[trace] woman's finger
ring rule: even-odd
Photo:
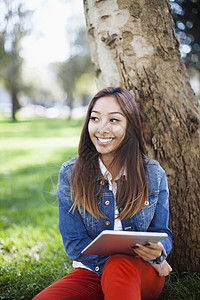
[[[168,264],[166,260],[163,263],[159,264],[153,264],[152,267],[156,270],[160,277],[161,276],[165,276],[169,275],[169,274],[172,270],[171,266]]]
[[[149,244],[147,246],[136,244],[133,248],[136,254],[143,258],[145,260],[155,260],[156,258],[161,256],[163,248],[163,246],[160,242],[161,245],[153,245],[153,243]]]

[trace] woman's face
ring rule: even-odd
[[[101,155],[101,158],[104,163],[108,163],[112,161],[115,151],[119,146],[123,140],[126,134],[127,124],[127,120],[120,107],[115,97],[113,96],[107,96],[101,98],[97,100],[91,112],[90,119],[88,125],[88,130],[90,138],[96,149]]]

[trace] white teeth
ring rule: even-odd
[[[106,139],[98,138],[99,141],[102,142],[106,143],[112,141],[112,138]]]

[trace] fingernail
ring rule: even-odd
[[[136,245],[135,245],[131,247],[134,249],[138,249],[140,247]]]
[[[145,242],[145,246],[150,246],[150,243],[147,242],[146,244]]]

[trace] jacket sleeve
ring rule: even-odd
[[[169,194],[168,185],[166,175],[164,170],[160,167],[161,169],[161,178],[159,188],[158,200],[154,216],[150,225],[147,231],[151,231],[164,232],[168,234],[168,237],[162,240],[161,243],[163,244],[164,248],[162,255],[155,260],[153,261],[148,261],[153,264],[157,264],[161,263],[165,260],[172,248],[172,233],[168,226],[169,220],[169,201],[168,203]]]
[[[60,170],[58,182],[57,196],[59,209],[59,228],[62,238],[65,250],[69,258],[73,260],[79,261],[89,266],[93,269],[98,265],[103,264],[108,258],[108,256],[92,255],[84,255],[80,253],[92,240],[88,235],[80,214],[78,210],[79,209],[71,210],[70,209],[73,203],[71,198],[69,177],[71,172],[69,167],[63,165]]]

